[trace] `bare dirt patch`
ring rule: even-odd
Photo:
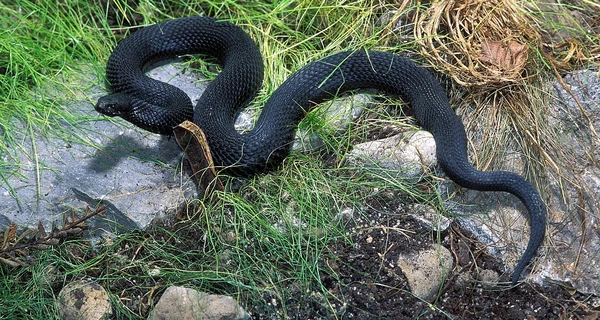
[[[321,295],[315,295],[307,305],[305,297],[276,303],[287,308],[286,315],[293,319],[491,319],[599,319],[600,310],[591,297],[569,290],[568,285],[550,284],[540,285],[523,282],[515,287],[508,287],[509,279],[500,261],[490,255],[464,230],[454,223],[447,231],[438,234],[425,228],[418,222],[405,214],[389,213],[388,207],[399,207],[393,200],[379,200],[369,203],[368,215],[348,225],[348,231],[353,233],[354,245],[337,244],[331,247],[332,257],[320,262],[335,271],[336,275],[324,274],[321,278],[322,283],[337,300],[329,299],[326,306]],[[406,279],[395,263],[399,255],[416,251],[427,246],[438,238],[442,239],[440,243],[453,253],[457,265],[450,279],[446,281],[436,297],[430,301],[421,300],[412,295]],[[499,285],[487,285],[479,280],[476,270],[492,270],[501,276]],[[254,319],[269,317],[262,307],[254,309]],[[265,299],[274,299],[271,295]],[[280,319],[271,315],[271,319]],[[333,314],[331,308],[337,310]]]

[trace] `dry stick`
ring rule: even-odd
[[[582,232],[581,236],[578,250],[575,261],[574,268],[577,268],[578,265],[580,260],[582,250],[584,245],[587,232],[587,225],[586,214],[584,208],[585,208],[585,204],[583,200],[583,195],[580,187],[577,191],[578,192],[579,208],[580,213],[582,221]]]
[[[56,244],[51,242],[52,239],[57,239],[62,238],[69,235],[69,231],[77,228],[81,228],[79,225],[92,217],[96,215],[102,215],[105,210],[106,210],[106,206],[102,205],[95,208],[93,211],[88,208],[86,214],[82,216],[71,222],[66,222],[60,230],[56,229],[47,234],[41,238],[30,243],[17,244],[13,246],[0,250],[0,253],[5,253],[17,251],[23,249],[29,248],[33,248],[36,246],[46,246]],[[39,234],[39,232],[34,232],[35,234]]]

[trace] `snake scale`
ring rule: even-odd
[[[291,75],[268,99],[252,131],[241,134],[234,129],[235,116],[254,96],[262,84],[263,76],[262,56],[255,42],[239,26],[207,17],[188,17],[163,22],[138,30],[119,42],[108,60],[106,74],[113,93],[100,98],[95,107],[98,112],[110,116],[119,116],[139,127],[155,133],[171,135],[174,127],[186,120],[191,120],[204,131],[216,165],[233,175],[248,176],[271,169],[281,163],[288,153],[298,124],[311,108],[348,90],[373,88],[387,94],[400,96],[411,105],[415,118],[424,129],[432,133],[436,144],[438,164],[455,183],[467,188],[485,191],[505,191],[517,196],[528,210],[531,231],[527,248],[513,271],[512,283],[517,281],[543,241],[546,222],[546,209],[535,187],[518,174],[503,171],[485,172],[476,170],[468,161],[466,134],[461,120],[451,108],[445,92],[435,78],[425,69],[407,59],[392,53],[366,50],[341,52],[311,63]],[[217,58],[223,69],[207,87],[195,108],[189,98],[182,90],[146,76],[145,71],[150,64],[184,54],[204,54]]]

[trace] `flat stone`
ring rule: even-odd
[[[85,119],[76,124],[61,123],[62,127],[55,131],[71,133],[59,138],[27,133],[25,123],[22,130],[13,134],[22,146],[2,155],[4,161],[14,164],[14,170],[4,177],[0,194],[0,223],[14,222],[24,226],[36,226],[39,220],[48,228],[54,223],[61,225],[63,214],[75,208],[93,207],[100,201],[111,205],[111,217],[97,217],[91,222],[93,235],[144,227],[154,219],[175,211],[180,203],[196,194],[195,186],[188,171],[183,170],[183,154],[174,139],[146,132],[119,118],[107,118],[97,113],[88,99],[95,103],[99,96],[107,94],[104,88],[95,87],[83,93],[82,101],[64,101],[71,113]],[[188,84],[197,78],[188,74],[182,74],[183,79],[170,78]],[[192,90],[187,86],[188,94],[200,95],[203,89]],[[102,81],[91,76],[88,82],[100,84]],[[120,223],[106,224],[109,219]],[[61,101],[65,99],[57,95],[56,100]]]
[[[234,299],[228,296],[220,295],[215,295],[197,291],[193,289],[182,287],[170,286],[163,294],[147,319],[151,320],[237,320],[248,319],[249,315],[245,311]]]

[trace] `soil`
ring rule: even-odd
[[[292,291],[284,301],[276,294],[264,293],[261,301],[239,294],[240,303],[253,319],[522,319],[600,319],[600,298],[581,294],[564,284],[547,282],[541,285],[524,281],[515,286],[510,286],[510,272],[499,259],[487,253],[483,245],[454,222],[445,231],[432,231],[410,216],[410,209],[402,194],[391,193],[368,200],[360,216],[345,216],[347,234],[352,235],[352,242],[334,243],[320,261],[320,282],[329,293],[326,297],[321,291],[309,291],[292,281],[281,280],[277,285]],[[452,253],[456,265],[435,296],[428,300],[419,299],[412,294],[406,278],[397,265],[397,258],[428,247],[432,244],[442,245]],[[170,243],[174,255],[202,246],[203,231],[198,226],[176,230],[177,236],[158,227],[150,232],[138,231],[126,239],[107,262],[109,269],[120,270],[121,259],[127,263],[153,253],[139,243]],[[126,308],[144,318],[167,286],[146,276],[147,271],[140,264],[135,267],[127,266],[127,276],[113,278],[102,285],[118,296]],[[213,255],[195,255],[194,267],[211,268]],[[222,291],[217,293],[239,292],[240,288],[225,284],[212,283],[212,290]],[[69,247],[70,255],[85,260],[93,258],[76,247]],[[103,268],[93,268],[86,271],[89,277],[103,278]],[[54,289],[58,293],[62,286],[61,282]],[[137,277],[134,286],[131,282],[131,276]],[[182,286],[188,282],[177,280]],[[491,282],[484,279],[496,279]]]
[[[347,225],[348,231],[354,234],[354,247],[339,243],[331,248],[332,254],[338,259],[320,262],[333,270],[338,276],[322,275],[321,280],[327,289],[337,297],[338,301],[323,301],[322,295],[314,294],[307,304],[305,292],[297,292],[300,298],[276,303],[285,306],[287,316],[294,319],[600,319],[599,300],[576,292],[565,285],[547,283],[542,286],[533,283],[523,282],[514,287],[510,286],[509,276],[500,261],[487,253],[476,240],[456,224],[452,224],[448,230],[440,233],[430,231],[405,213],[389,214],[388,206],[396,208],[402,204],[385,199],[371,202],[367,211],[368,216]],[[406,279],[394,261],[399,255],[412,252],[436,243],[436,239],[453,253],[456,265],[452,275],[440,289],[437,296],[427,302],[412,295]],[[253,313],[253,319],[280,319],[273,316],[273,311],[250,307],[246,310]],[[480,279],[484,273],[482,269],[502,276],[497,284],[487,285]],[[275,297],[265,295],[265,301],[272,301]],[[336,310],[335,314],[330,313],[332,308]]]

